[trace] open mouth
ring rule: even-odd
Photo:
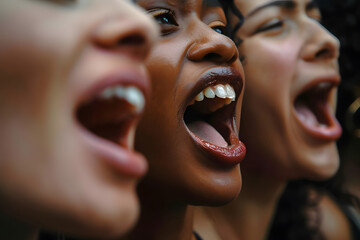
[[[341,129],[333,113],[330,102],[331,96],[333,92],[336,88],[336,84],[329,82],[322,82],[302,92],[295,100],[294,106],[297,117],[301,123],[309,132],[318,137],[334,140],[340,137],[341,133]]]
[[[86,101],[79,106],[76,112],[78,120],[82,126],[90,132],[101,138],[117,144],[125,148],[132,148],[133,133],[135,129],[135,123],[144,108],[145,101],[143,93],[135,87],[131,86],[125,86],[117,85],[106,88],[97,95]]]
[[[222,82],[217,80],[212,81],[208,86],[197,92],[194,98],[189,103],[186,108],[183,118],[185,124],[189,131],[191,136],[200,147],[217,159],[223,164],[233,165],[242,161],[245,155],[245,147],[238,137],[238,134],[236,128],[236,117],[235,117],[237,98],[240,94],[242,87],[242,82],[241,77],[236,75],[232,80],[235,81],[226,81]],[[217,77],[217,79],[221,79],[224,77]],[[227,76],[227,80],[232,79]]]
[[[234,102],[236,97],[234,89],[228,84],[225,85],[221,84],[216,84],[218,85],[208,87],[199,93],[187,108],[184,115],[184,121],[190,131],[198,137],[214,145],[222,147],[227,147],[231,144],[230,135],[234,119],[233,112],[234,114]]]

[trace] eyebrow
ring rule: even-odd
[[[162,1],[161,2],[164,2],[174,7],[179,7],[180,9],[184,9],[188,8],[189,4],[190,4],[190,0],[164,0]],[[139,4],[137,3],[141,0],[132,0],[135,4]],[[160,1],[156,0],[151,0],[149,1],[155,3],[157,2],[160,2]],[[146,0],[148,1],[150,0],[148,0]]]
[[[204,0],[203,3],[204,6],[209,7],[217,7],[221,6],[221,4],[219,0]]]
[[[260,11],[261,11],[264,9],[272,7],[278,7],[286,9],[295,9],[297,5],[297,3],[293,1],[289,0],[278,0],[260,6],[251,11],[246,17],[246,18],[252,16]]]
[[[189,0],[165,0],[162,2],[170,2],[170,4],[174,4],[174,5],[178,3],[179,4],[184,4]],[[136,3],[140,1],[141,0],[132,0],[133,3]],[[155,0],[151,1],[154,2],[158,2]]]
[[[306,4],[306,9],[307,11],[315,9],[318,9],[319,7],[318,3],[314,0],[310,1],[310,2]]]

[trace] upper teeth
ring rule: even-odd
[[[139,113],[143,111],[145,104],[145,99],[143,94],[138,88],[131,86],[127,87],[119,86],[113,86],[115,87],[111,87],[107,88],[100,93],[99,97],[107,100],[112,98],[116,98],[123,99],[130,103],[134,108],[137,113]]]
[[[234,90],[233,87],[228,84],[225,85],[221,84],[217,84],[217,85],[208,87],[199,93],[195,98],[196,101],[203,101],[205,97],[208,98],[213,98],[217,97],[228,100],[227,101],[227,103],[230,103],[236,99],[236,95]]]

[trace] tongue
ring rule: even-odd
[[[228,144],[219,132],[212,126],[206,122],[204,121],[194,121],[196,122],[192,122],[187,125],[190,130],[191,131],[197,136],[202,139],[208,142],[217,146],[223,147],[227,147],[229,145]]]
[[[317,118],[313,112],[303,103],[298,102],[295,106],[296,111],[301,121],[303,121],[306,125],[313,126],[318,126],[319,124],[319,120],[318,122]]]

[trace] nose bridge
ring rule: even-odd
[[[304,27],[301,35],[305,38],[305,45],[303,49],[302,56],[304,60],[311,61],[325,59],[337,59],[339,55],[339,48],[340,44],[338,39],[326,29],[318,22],[314,20],[307,17],[304,21]]]
[[[194,27],[192,33],[188,33],[192,35],[192,42],[187,54],[188,59],[192,61],[209,61],[214,62],[220,64],[230,64],[235,61],[238,57],[238,52],[236,47],[234,43],[231,39],[224,35],[217,32],[201,21],[200,23],[197,23],[199,27]]]
[[[112,0],[105,3],[111,6],[106,6],[108,11],[104,11],[103,16],[92,32],[92,38],[95,45],[109,51],[121,52],[127,54],[136,59],[143,60],[148,54],[152,46],[158,38],[158,27],[153,20],[134,5],[125,1]]]

